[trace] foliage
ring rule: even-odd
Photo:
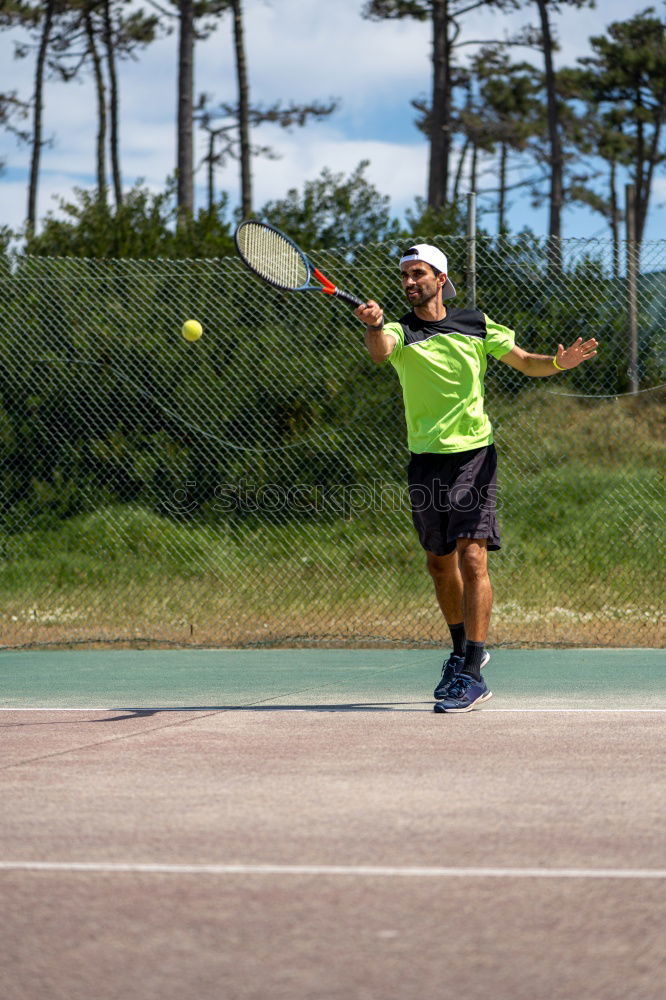
[[[398,223],[390,217],[389,198],[379,193],[375,187],[364,175],[370,161],[363,160],[348,177],[325,168],[317,179],[305,182],[301,193],[295,188],[290,189],[284,198],[266,203],[259,213],[305,247],[332,248],[336,246],[352,246],[358,243],[383,241],[396,236],[399,231]]]
[[[414,241],[418,234],[423,235],[423,241],[428,242],[432,233],[447,233],[455,236],[464,230],[467,210],[463,200],[435,209],[429,206],[424,198],[417,197],[412,208],[406,210],[404,232],[400,234],[408,241]]]
[[[22,530],[26,523],[45,526],[110,503],[134,503],[179,521],[278,521],[321,516],[315,508],[267,510],[257,515],[256,493],[268,484],[287,490],[296,482],[311,492],[381,478],[398,482],[404,465],[403,416],[399,387],[383,368],[370,363],[353,313],[314,294],[286,296],[257,283],[236,259],[188,261],[94,261],[84,252],[83,260],[18,256],[0,275],[6,322],[0,334],[0,519],[6,533]],[[595,335],[602,345],[597,359],[568,375],[565,391],[598,395],[627,389],[623,318],[617,302],[625,291],[593,254],[578,254],[566,268],[561,285],[552,284],[543,244],[526,234],[514,240],[478,239],[479,306],[495,319],[516,328],[518,344],[537,353],[552,353],[558,342]],[[346,255],[320,249],[316,262],[342,286],[381,302],[388,316],[396,319],[407,310],[397,276],[398,244],[383,247],[355,246]],[[663,312],[666,288],[654,280],[652,289],[641,285],[641,385],[663,381]],[[514,411],[513,401],[530,391],[523,376],[502,364],[491,364],[486,381],[490,411],[500,415],[499,431]],[[463,293],[465,240],[433,237],[449,255],[452,279]],[[394,446],[370,456],[364,428],[388,427]],[[194,347],[179,337],[179,326],[187,317],[201,317],[207,333]],[[229,506],[221,510],[216,488],[222,483],[247,485],[231,494]],[[196,484],[196,506],[177,501],[184,483]],[[635,436],[623,441],[630,454]]]
[[[430,19],[435,2],[441,2],[441,0],[367,0],[363,9],[364,16],[372,20],[391,19],[398,19],[409,17],[423,21]],[[470,10],[484,7],[494,7],[501,10],[510,10],[519,7],[519,0],[450,0],[447,15],[452,19],[461,17]]]
[[[28,117],[29,104],[19,98],[16,91],[0,93],[0,127],[10,132],[21,142],[26,142],[30,138],[26,127],[20,124]]]
[[[666,162],[666,156],[661,141],[663,125],[666,120],[666,25],[650,8],[630,19],[608,25],[608,34],[590,38],[593,55],[578,60],[580,68],[570,76],[599,118],[600,126],[596,134],[599,155],[611,163],[620,163],[630,167],[636,191],[637,230],[639,243],[642,236],[653,186],[655,170]]]
[[[248,149],[244,151],[242,139],[243,133],[240,105],[221,102],[218,107],[211,107],[209,95],[202,93],[194,112],[194,119],[207,137],[207,152],[201,162],[207,165],[208,181],[208,204],[212,204],[214,197],[214,171],[216,167],[224,166],[229,159],[240,161],[242,166],[244,157],[262,156],[271,159],[279,159],[279,155],[270,146],[248,143]],[[332,114],[338,108],[338,101],[331,100],[325,103],[313,101],[308,104],[298,104],[291,102],[285,106],[280,100],[267,107],[260,106],[248,107],[245,112],[245,123],[248,130],[269,123],[289,131],[296,127],[303,128],[311,119],[319,120]],[[251,192],[242,192],[242,197],[249,205]]]
[[[350,511],[348,518],[298,518],[270,523],[255,516],[218,518],[213,525],[201,518],[174,518],[136,502],[121,504],[112,501],[62,520],[37,519],[18,533],[2,535],[0,577],[6,621],[47,622],[47,638],[57,637],[57,625],[88,627],[88,634],[123,634],[163,634],[171,624],[181,624],[180,636],[189,639],[186,623],[220,623],[220,641],[237,619],[269,624],[278,634],[303,631],[301,622],[317,620],[317,601],[325,602],[326,621],[356,622],[356,629],[383,634],[382,618],[393,623],[407,607],[429,608],[429,585],[407,508],[397,514]],[[653,533],[664,508],[654,430],[659,407],[602,401],[591,407],[573,399],[558,404],[557,425],[543,436],[542,462],[525,465],[525,424],[530,413],[533,428],[550,428],[553,397],[535,397],[529,411],[518,412],[513,400],[494,409],[500,427],[503,553],[493,558],[493,579],[501,622],[511,605],[524,628],[528,609],[534,611],[534,639],[544,642],[544,620],[550,615],[597,613],[599,624],[617,614],[616,641],[627,643],[627,620],[636,622],[649,613],[657,642],[661,564]],[[420,620],[411,635],[422,635],[428,624]],[[605,555],[600,573],[600,538]],[[625,544],[629,524],[632,544]]]
[[[203,210],[187,226],[176,229],[176,208],[172,182],[164,192],[155,194],[140,184],[127,192],[122,204],[115,209],[97,199],[96,192],[77,189],[75,202],[60,201],[60,209],[65,218],[48,215],[39,234],[28,238],[25,249],[28,254],[42,256],[64,256],[90,258],[129,258],[142,259],[160,257],[218,257],[233,252],[230,224],[225,220],[227,208],[226,196],[220,199],[213,211]]]

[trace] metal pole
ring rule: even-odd
[[[625,189],[626,246],[627,298],[628,333],[628,363],[629,391],[634,394],[638,392],[637,306],[637,264],[635,198],[635,189],[633,184],[626,184]]]
[[[467,268],[466,275],[467,307],[472,309],[476,307],[476,193],[472,191],[467,194],[467,235],[468,239],[467,250]]]

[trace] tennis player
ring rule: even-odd
[[[481,312],[445,304],[457,294],[448,276],[447,257],[433,245],[421,244],[410,247],[400,261],[401,280],[411,310],[398,321],[385,323],[381,307],[371,299],[354,313],[366,325],[365,340],[371,359],[379,364],[390,360],[402,384],[409,450],[408,483],[414,525],[427,556],[427,566],[434,583],[436,597],[451,634],[454,649],[443,665],[441,678],[435,690],[435,712],[466,712],[479,707],[493,695],[480,673],[490,658],[485,645],[492,609],[492,591],[488,571],[488,552],[501,548],[496,512],[497,460],[491,424],[484,408],[484,381],[488,354],[528,376],[547,377],[572,369],[596,355],[597,341],[577,339],[568,349],[559,344],[556,356],[532,354],[515,345],[514,331],[495,322]]]

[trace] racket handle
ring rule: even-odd
[[[336,289],[333,295],[343,301],[357,308],[367,303],[352,294],[338,289]]]

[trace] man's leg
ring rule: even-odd
[[[431,552],[427,551],[427,562],[428,570],[433,580],[438,604],[449,627],[455,627],[464,622],[463,595],[463,579],[460,568],[458,552],[454,549],[451,553],[441,556],[436,555]],[[462,655],[462,651],[456,655]]]
[[[458,538],[457,550],[464,591],[465,627],[467,635],[464,661],[441,701],[437,701],[434,707],[435,712],[468,712],[483,705],[493,695],[481,675],[481,669],[488,661],[489,657],[485,650],[485,644],[492,606],[492,593],[487,565],[487,539]]]
[[[465,629],[467,639],[463,671],[478,679],[481,677],[481,667],[487,658],[485,647],[492,609],[492,590],[488,570],[487,539],[477,539],[459,538],[457,542],[457,552],[464,589]]]
[[[467,636],[471,641],[485,643],[489,627],[492,608],[492,589],[488,571],[487,539],[458,538],[456,554],[459,562],[460,574],[464,590],[465,627]]]
[[[436,700],[445,697],[449,686],[463,663],[466,642],[464,622],[463,597],[463,579],[460,571],[458,554],[455,549],[450,553],[441,557],[427,550],[427,565],[434,584],[438,604],[450,630],[453,647],[452,655],[444,660],[440,679],[435,688],[434,695]]]

